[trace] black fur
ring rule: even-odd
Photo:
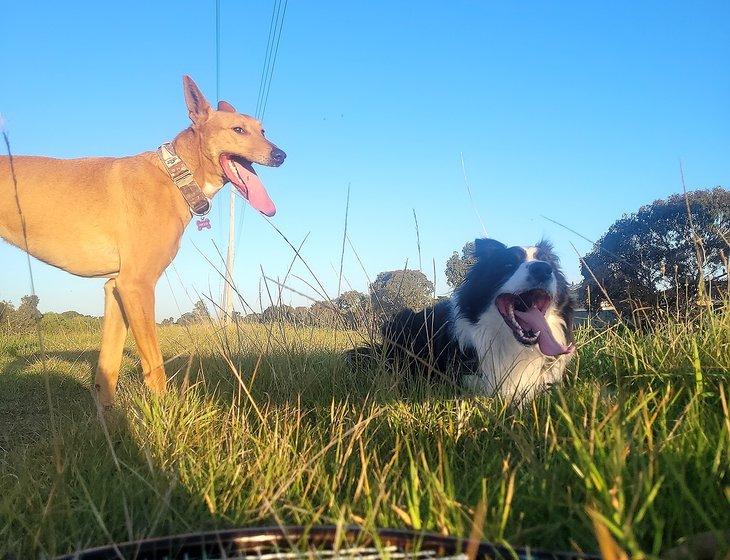
[[[408,366],[412,372],[421,371],[435,381],[452,381],[465,369],[471,371],[478,366],[476,353],[471,349],[461,350],[453,332],[453,321],[452,304],[450,300],[445,300],[422,311],[403,310],[382,326],[381,333],[384,341],[383,348],[388,359],[392,363]]]
[[[500,287],[509,279],[519,265],[525,262],[526,256],[525,250],[520,247],[514,247],[508,248],[498,241],[490,239],[476,239],[475,244],[475,252],[476,262],[469,270],[463,283],[456,290],[452,297],[457,298],[461,314],[473,323],[477,322],[479,317],[491,303]]]

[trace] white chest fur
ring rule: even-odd
[[[508,399],[520,401],[529,400],[541,389],[560,380],[567,361],[566,357],[554,358],[544,356],[537,346],[526,346],[518,342],[494,305],[490,305],[475,324],[458,314],[458,309],[454,308],[455,324],[455,334],[462,350],[470,347],[476,350],[479,360],[479,370],[478,374],[464,376],[462,383],[467,389],[480,394],[493,394],[498,393]],[[547,313],[547,321],[556,339],[561,343],[565,343],[564,323],[561,317],[551,308]]]

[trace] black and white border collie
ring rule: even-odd
[[[550,243],[544,240],[531,247],[508,247],[498,241],[484,238],[475,240],[474,263],[468,271],[465,279],[450,298],[420,312],[404,310],[384,325],[382,331],[385,352],[390,362],[408,363],[411,369],[429,373],[431,378],[446,375],[472,392],[491,395],[497,393],[511,400],[522,401],[531,399],[537,391],[561,380],[565,368],[574,349],[572,333],[573,306],[566,281]]]

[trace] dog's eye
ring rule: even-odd
[[[234,127],[233,130],[235,132],[238,134],[245,134],[245,130],[241,127]]]
[[[262,129],[261,131],[261,135],[264,136],[265,136],[265,130]]]

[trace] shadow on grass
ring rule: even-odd
[[[49,352],[44,362],[39,355],[13,359],[0,373],[0,558],[31,558],[57,555],[88,547],[172,533],[218,528],[221,524],[199,497],[193,497],[175,475],[175,468],[168,468],[163,472],[130,429],[128,410],[120,406],[99,415],[91,393],[91,379],[76,379],[79,370],[84,376],[95,367],[98,351],[76,352]]]
[[[285,354],[277,351],[262,357],[254,352],[239,352],[228,355],[241,378],[241,383],[220,353],[192,351],[170,358],[166,365],[172,398],[159,401],[143,394],[141,376],[134,349],[125,349],[125,364],[122,369],[119,405],[99,416],[91,391],[98,350],[75,350],[47,351],[44,359],[38,351],[7,352],[0,368],[0,557],[19,558],[58,555],[89,547],[168,534],[224,528],[241,523],[214,512],[203,490],[181,481],[175,458],[164,455],[165,430],[150,429],[150,440],[138,431],[147,422],[165,422],[160,417],[183,406],[187,387],[195,384],[197,395],[224,410],[242,401],[242,383],[251,391],[251,398],[263,408],[307,407],[313,413],[302,421],[315,425],[329,412],[329,403],[372,400],[371,386],[382,401],[398,398],[381,379],[365,383],[359,374],[348,373],[338,354],[328,351]]]

